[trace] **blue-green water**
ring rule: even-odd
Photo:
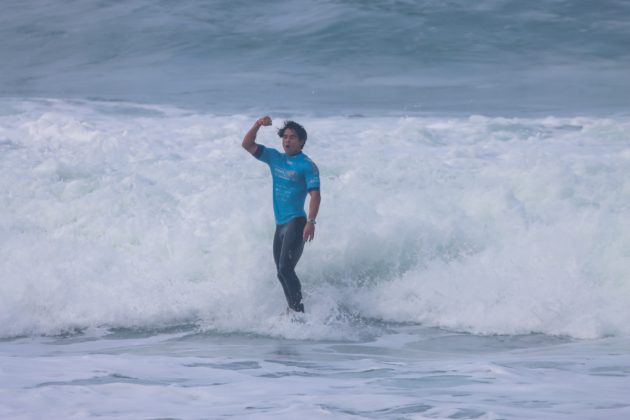
[[[554,115],[625,113],[630,107],[630,49],[630,3],[617,0],[590,1],[554,0],[524,3],[516,0],[440,1],[273,0],[260,5],[245,1],[192,1],[182,2],[139,0],[123,2],[90,1],[5,0],[0,21],[0,96],[86,98],[174,104],[226,114],[253,111],[302,113],[324,115],[448,113],[506,115],[525,114]]]

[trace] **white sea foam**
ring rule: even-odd
[[[68,338],[27,337],[3,342],[0,346],[0,369],[3,373],[0,391],[0,417],[14,419],[51,418],[168,418],[189,419],[229,417],[255,419],[402,419],[601,419],[625,419],[630,412],[627,397],[629,366],[628,337],[571,342],[545,337],[482,337],[414,327],[367,342],[354,343],[290,341],[252,335],[166,334],[147,337],[94,337],[90,334]]]
[[[242,331],[298,338],[355,338],[363,334],[356,321],[366,317],[392,321],[414,322],[474,332],[510,334],[536,332],[584,337],[630,334],[630,141],[630,120],[593,118],[506,119],[502,118],[300,118],[310,134],[305,151],[321,167],[323,200],[315,242],[308,244],[299,266],[309,318],[300,329],[277,315],[286,307],[270,255],[273,223],[268,169],[241,150],[239,141],[255,117],[202,115],[175,109],[111,103],[46,101],[3,101],[0,114],[0,241],[2,289],[0,295],[0,335],[48,334],[99,326],[146,328],[188,322],[223,331]],[[279,145],[273,130],[262,130],[258,141],[269,146]]]

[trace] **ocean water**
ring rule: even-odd
[[[59,2],[48,0],[4,0],[0,23],[0,94],[4,96],[126,100],[184,106],[225,114],[278,111],[328,115],[446,113],[512,115],[516,112],[544,116],[583,113],[605,115],[626,112],[630,106],[630,83],[627,76],[630,63],[630,4],[624,0],[546,0],[526,3],[516,0],[380,0],[273,0],[258,4],[241,0],[222,0],[174,2],[163,0],[134,0],[122,2],[93,0]]]
[[[625,2],[544,1],[532,6],[513,1],[449,2],[421,1],[326,1],[218,2],[105,1],[59,2],[5,1],[0,25],[0,418],[212,419],[216,418],[521,419],[625,419],[630,417],[630,81],[630,6]],[[305,316],[290,317],[274,269],[271,246],[274,228],[269,170],[239,147],[244,133],[262,113],[272,115],[276,129],[286,117],[298,120],[310,132],[305,151],[320,168],[323,198],[314,242],[308,243],[297,270],[303,284]],[[260,129],[259,143],[281,147],[274,128]]]

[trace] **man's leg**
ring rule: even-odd
[[[283,289],[287,302],[290,302],[290,294],[286,284],[283,278],[280,274],[280,265],[281,255],[283,244],[284,239],[286,235],[287,227],[287,223],[282,225],[276,225],[276,229],[274,237],[273,247],[273,251],[274,259],[277,271],[277,275]]]
[[[300,312],[304,312],[304,308],[302,303],[301,284],[295,272],[295,268],[302,254],[304,246],[303,232],[306,221],[305,217],[299,217],[293,219],[285,225],[285,233],[283,237],[277,264],[278,272],[278,276],[283,286],[289,307],[294,310]]]

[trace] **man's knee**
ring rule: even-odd
[[[281,262],[278,266],[278,277],[286,280],[292,278],[295,274],[294,268],[292,264],[289,264]]]

